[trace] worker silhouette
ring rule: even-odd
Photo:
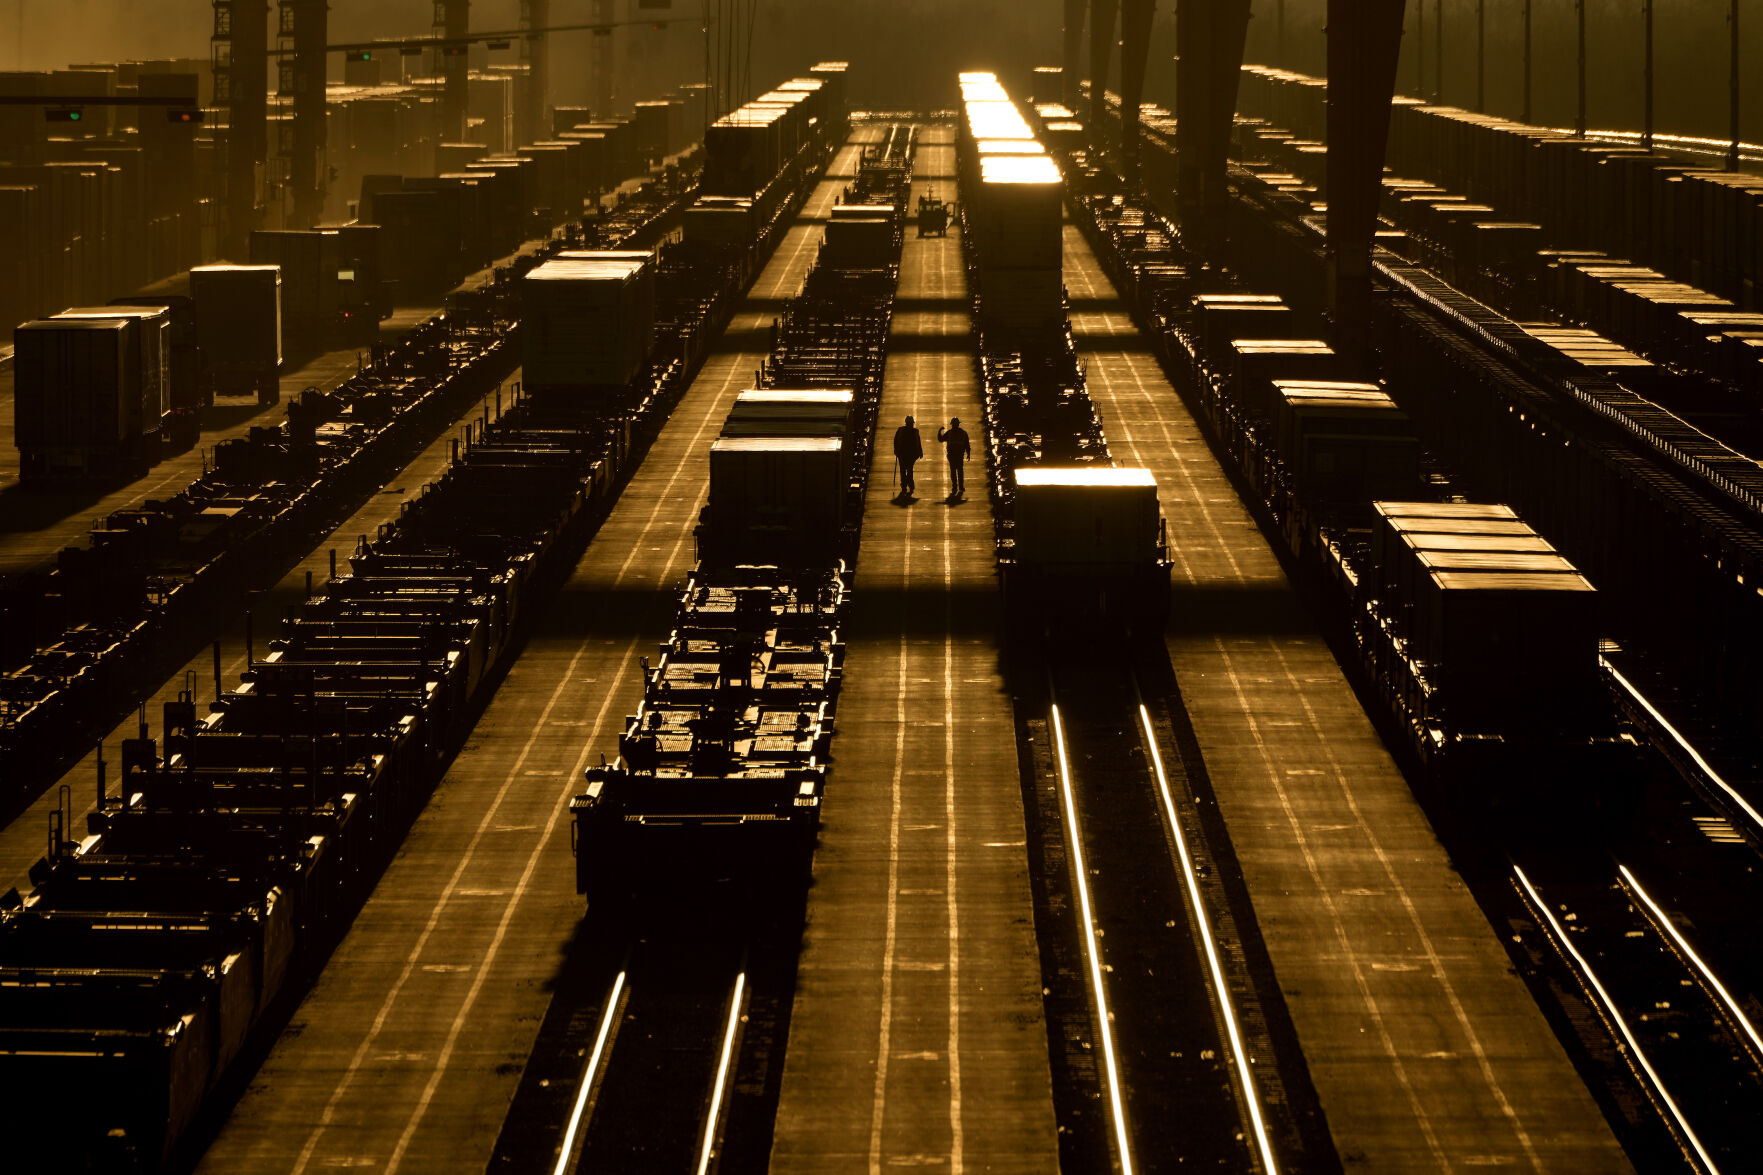
[[[922,439],[912,416],[908,415],[903,426],[896,430],[894,437],[894,452],[899,469],[902,499],[909,499],[915,495],[914,465],[923,455]]]
[[[965,496],[964,464],[971,452],[968,435],[960,426],[959,418],[952,418],[948,429],[938,428],[937,440],[944,444],[949,468],[951,491],[950,496],[952,500]]]

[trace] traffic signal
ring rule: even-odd
[[[356,51],[350,51],[345,54],[345,61],[362,62],[370,62],[372,59],[372,53],[368,50],[358,50]]]
[[[467,56],[469,51],[468,46],[461,44],[450,44],[443,47],[443,55],[449,57],[454,57]]]
[[[83,109],[76,108],[50,108],[45,111],[45,120],[52,123],[76,123],[81,121],[83,117]]]
[[[505,50],[510,48],[511,42],[505,38],[487,41],[487,48],[493,50]]]
[[[196,109],[180,108],[168,109],[166,113],[168,121],[175,124],[200,124],[204,122],[205,118],[204,112]]]

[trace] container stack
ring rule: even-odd
[[[1278,295],[1243,293],[1200,294],[1193,300],[1200,327],[1200,343],[1206,354],[1224,355],[1233,340],[1290,337],[1293,317],[1290,309]]]
[[[1545,725],[1577,716],[1577,704],[1598,690],[1596,589],[1572,565],[1505,506],[1464,503],[1375,502],[1374,506],[1374,578],[1379,594],[1379,611],[1397,639],[1414,712],[1449,712],[1460,730],[1469,725],[1504,729]]]
[[[848,433],[854,396],[850,390],[826,389],[748,389],[739,393],[722,430],[721,437],[778,436],[843,437]]]
[[[123,317],[36,320],[19,325],[13,333],[15,352],[14,440],[20,451],[20,478],[25,481],[101,478],[132,471],[142,459],[141,416],[144,383],[139,323]]]
[[[1161,521],[1155,479],[1148,469],[1094,465],[1081,467],[1025,466],[1014,470],[1014,555],[1018,564],[1048,572],[1095,574],[1152,566],[1159,558]]]
[[[1376,384],[1341,381],[1275,380],[1274,442],[1303,497],[1319,501],[1360,502],[1412,492],[1419,482],[1419,446],[1408,418]]]
[[[59,320],[123,319],[130,324],[126,329],[133,337],[139,352],[140,394],[136,432],[145,439],[157,436],[162,426],[163,417],[170,407],[173,342],[172,314],[168,308],[161,306],[103,306],[71,308],[53,316]]]
[[[528,387],[570,389],[623,386],[635,378],[647,362],[653,335],[655,308],[655,265],[647,254],[574,252],[534,267],[522,280],[522,329],[524,378]]]
[[[836,205],[831,211],[825,232],[823,260],[835,268],[884,268],[890,264],[895,254],[894,232],[899,211],[891,206],[871,204]]]
[[[1063,177],[994,75],[987,73],[963,73],[960,78],[964,107],[959,143],[964,187],[969,194],[967,214],[971,252],[978,264],[978,283],[986,329],[1002,336],[1025,336],[1059,329],[1064,317],[1062,270]]]
[[[1280,338],[1233,338],[1227,351],[1230,377],[1238,404],[1271,419],[1278,409],[1273,386],[1276,380],[1340,380],[1347,376],[1344,360],[1323,340]]]

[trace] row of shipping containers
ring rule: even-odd
[[[500,152],[483,143],[440,143],[435,150],[435,174],[403,173],[368,174],[361,178],[358,222],[380,226],[382,234],[382,271],[390,300],[400,305],[438,299],[465,275],[516,249],[523,240],[580,216],[584,208],[647,167],[637,124],[631,119],[594,119],[585,108],[555,107],[549,139]]]
[[[39,104],[0,106],[0,327],[8,329],[22,321],[72,305],[102,303],[118,291],[142,287],[214,255],[214,205],[209,199],[219,154],[198,123],[167,118],[166,108],[99,105],[80,106],[80,121],[48,123]],[[85,66],[52,73],[17,72],[0,76],[0,93],[23,99],[69,96],[186,98],[192,109],[206,96],[205,63],[167,61]]]
[[[1059,329],[1065,317],[1062,260],[1063,177],[1044,146],[992,73],[961,73],[962,115],[958,130],[957,155],[962,190],[968,194],[965,212],[971,255],[977,259],[979,288],[986,329],[994,335],[1030,334]]]
[[[26,321],[14,328],[14,428],[22,481],[104,479],[132,474],[152,465],[167,448],[188,449],[200,431],[202,410],[216,394],[254,394],[267,403],[279,397],[283,281],[278,267],[222,265],[193,268],[190,294],[65,309],[53,317]]]
[[[1426,179],[1498,209],[1503,216],[1540,224],[1555,247],[1595,249],[1624,260],[1648,265],[1749,308],[1757,307],[1759,274],[1763,272],[1763,175],[1698,165],[1635,145],[1580,138],[1568,132],[1409,98],[1396,98],[1392,111],[1386,165],[1397,175]],[[1261,66],[1243,68],[1238,109],[1305,138],[1323,140],[1326,126],[1326,82],[1322,79]]]

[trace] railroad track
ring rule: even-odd
[[[763,1170],[769,1150],[777,1088],[769,1056],[780,1047],[778,1011],[787,1019],[794,965],[793,923],[726,894],[670,907],[663,919],[652,906],[640,920],[622,915],[591,917],[565,970],[487,1170],[568,1174],[610,1170],[676,1171],[703,1175],[716,1170]],[[781,905],[799,915],[801,901]]]
[[[730,1077],[739,1048],[748,994],[744,949],[676,932],[636,943],[604,996],[593,1049],[582,1072],[557,1151],[556,1175],[611,1169],[677,1170],[705,1175],[719,1158]]]
[[[1123,1173],[1185,1169],[1189,1163],[1219,1170],[1270,1173],[1284,1168],[1273,1138],[1287,1123],[1271,1124],[1268,1091],[1280,1085],[1230,914],[1217,891],[1218,870],[1200,831],[1178,752],[1141,694],[1135,671],[1110,654],[1095,659],[1063,654],[1047,664],[1044,729],[1051,734],[1052,761],[1077,922],[1072,929],[1080,944],[1115,1164]]]
[[[1614,1041],[1616,1058],[1643,1091],[1669,1134],[1676,1159],[1689,1170],[1710,1173],[1750,1170],[1763,1142],[1763,1041],[1752,1015],[1628,866],[1615,863],[1600,874],[1563,878],[1513,863],[1510,883],[1535,919],[1536,928]]]

